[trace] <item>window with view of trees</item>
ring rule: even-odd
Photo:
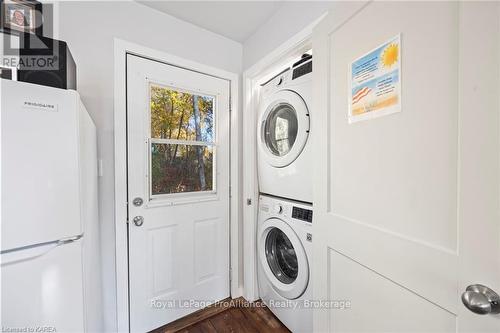
[[[150,85],[150,92],[151,136],[150,140],[151,158],[150,174],[151,178],[151,194],[155,195],[214,190],[214,174],[215,142],[214,113],[215,97],[198,95],[157,85]]]

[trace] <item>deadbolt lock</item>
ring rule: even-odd
[[[133,205],[137,207],[140,207],[143,203],[143,199],[139,197],[137,197],[133,199]]]

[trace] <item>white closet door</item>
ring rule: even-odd
[[[478,315],[465,308],[460,298],[468,285],[480,283],[500,293],[500,273],[499,162],[500,158],[499,121],[499,4],[475,2],[345,2],[333,4],[330,13],[317,27],[313,35],[314,63],[314,116],[312,126],[317,156],[320,160],[316,174],[314,237],[314,299],[347,300],[352,304],[348,310],[315,309],[315,332],[499,332],[500,315]],[[402,112],[350,124],[348,120],[349,63],[399,34],[401,35]]]

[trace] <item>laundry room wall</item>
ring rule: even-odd
[[[118,38],[211,66],[232,72],[241,73],[242,67],[242,45],[231,40],[132,1],[108,2],[95,1],[83,2],[60,2],[56,11],[55,30],[60,33],[54,37],[67,41],[78,68],[78,89],[84,102],[97,126],[98,132],[98,155],[103,163],[103,176],[99,179],[101,244],[103,274],[104,308],[105,331],[116,331],[115,236],[114,205],[114,136],[113,97],[114,63],[114,38]]]
[[[285,2],[275,14],[243,43],[243,71],[249,68],[296,34],[306,27],[311,24],[327,11],[331,5],[331,2],[300,1],[302,2]]]

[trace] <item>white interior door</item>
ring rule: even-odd
[[[132,332],[147,331],[156,328],[197,310],[209,303],[229,297],[229,93],[229,81],[135,56],[127,55],[128,172],[130,326]]]
[[[314,114],[312,132],[319,159],[314,202],[314,300],[350,300],[351,308],[345,309],[315,309],[314,332],[500,332],[500,315],[478,315],[465,308],[460,298],[468,285],[481,283],[500,293],[500,191],[499,163],[500,159],[499,114],[500,9],[498,3],[464,2],[346,2],[334,4],[330,13],[313,33],[314,65]],[[401,38],[401,112],[374,119],[348,124],[349,63],[399,34]]]

